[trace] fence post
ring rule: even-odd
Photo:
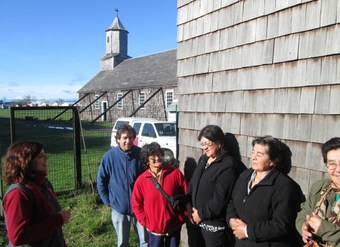
[[[78,109],[75,107],[74,106],[72,111],[73,113],[73,120],[74,136],[74,140],[75,160],[75,167],[76,187],[77,189],[81,188],[82,184],[81,162],[81,150],[80,125],[80,121]]]

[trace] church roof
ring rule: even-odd
[[[123,25],[118,17],[119,16],[116,16],[113,22],[110,26],[106,31],[113,30],[120,30],[127,31]]]
[[[136,89],[150,87],[177,86],[177,61],[176,59],[177,49],[167,51],[158,53],[136,58],[126,59],[111,70],[101,71],[79,90],[78,93],[87,93],[123,90]]]

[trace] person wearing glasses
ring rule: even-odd
[[[281,247],[298,247],[303,245],[300,235],[295,228],[295,219],[300,209],[300,205],[305,199],[300,186],[292,179],[287,175],[291,168],[291,152],[288,146],[276,138],[269,136],[255,138],[252,142],[251,167],[241,174],[235,185],[227,211],[227,221],[232,229],[236,240],[235,247],[241,247],[245,246],[250,247],[264,246]]]
[[[187,182],[184,176],[178,168],[164,164],[164,152],[158,143],[154,142],[143,146],[140,154],[141,160],[148,168],[143,174],[138,177],[133,188],[132,199],[132,207],[137,219],[148,231],[149,247],[176,247],[180,245],[180,237],[181,227],[187,218],[185,204],[185,199],[183,199],[183,207],[172,207],[166,196],[175,197],[179,195],[185,196],[187,188]],[[158,188],[155,186],[160,186],[163,192]]]
[[[296,220],[296,228],[299,231],[306,246],[317,246],[336,247],[340,246],[340,137],[334,137],[323,144],[321,149],[324,162],[326,165],[329,177],[315,182],[311,187],[307,201],[302,206],[302,210],[300,211]]]
[[[237,166],[232,157],[228,155],[225,146],[225,138],[222,129],[216,125],[206,125],[199,133],[198,138],[204,154],[199,158],[197,166],[190,181],[187,195],[191,196],[191,201],[187,207],[189,221],[196,226],[196,246],[231,246],[234,240],[232,234],[228,233],[226,221],[226,208],[230,199],[233,187],[235,182],[239,176],[240,170]]]

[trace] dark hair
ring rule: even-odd
[[[9,185],[18,182],[15,180],[19,179],[20,182],[27,182],[32,179],[33,175],[31,169],[32,160],[37,157],[43,148],[43,144],[33,141],[19,141],[9,146],[6,153],[5,170],[5,174],[4,178],[5,182]]]
[[[116,141],[120,139],[122,134],[126,132],[131,133],[132,133],[134,138],[136,138],[136,133],[135,129],[131,126],[127,124],[124,124],[120,126],[117,131],[116,136]]]
[[[150,156],[155,156],[153,155],[161,154],[164,158],[164,152],[160,145],[156,142],[153,142],[149,144],[145,144],[142,148],[140,154],[140,158],[143,164],[148,165],[148,161]]]
[[[219,151],[218,155],[225,155],[226,153],[226,151],[224,147],[225,145],[225,141],[224,134],[222,130],[219,126],[215,125],[207,125],[200,131],[198,136],[197,138],[199,142],[203,136],[204,137],[209,140],[215,143],[220,144],[221,147]]]
[[[290,172],[291,168],[291,159],[292,153],[289,147],[284,143],[278,139],[271,136],[262,136],[264,137],[259,137],[255,139],[251,142],[253,147],[257,144],[268,147],[268,151],[269,159],[273,162],[276,169],[283,173],[287,175]]]
[[[340,137],[334,137],[330,139],[323,144],[321,150],[322,150],[322,154],[324,162],[325,163],[327,163],[327,153],[332,150],[339,149],[340,147]]]

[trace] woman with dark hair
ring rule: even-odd
[[[47,162],[48,159],[44,152],[43,146],[40,143],[31,141],[21,141],[11,145],[8,149],[6,156],[4,181],[10,186],[4,198],[3,203],[6,219],[8,235],[10,246],[16,245],[60,247],[66,245],[63,236],[62,229],[62,225],[69,222],[70,216],[70,210],[62,210],[56,198],[56,196],[51,184],[46,178],[48,169]]]
[[[307,201],[302,206],[302,210],[300,211],[296,220],[296,224],[297,230],[301,233],[303,241],[308,244],[305,246],[318,246],[335,247],[340,246],[340,137],[333,137],[322,145],[322,151],[323,159],[328,171],[329,178],[317,181],[313,184],[310,190]]]
[[[189,186],[188,193],[191,197],[191,205],[187,206],[189,221],[193,224],[198,226],[197,246],[226,246],[233,242],[233,235],[229,236],[225,219],[226,215],[226,210],[232,191],[234,184],[239,174],[236,164],[231,156],[227,155],[225,148],[225,141],[224,134],[220,127],[216,125],[207,125],[199,132],[198,139],[202,148],[204,153],[199,159],[198,164],[190,181]]]
[[[148,169],[138,177],[134,185],[132,196],[132,209],[139,223],[147,229],[148,233],[148,242],[150,247],[177,247],[180,243],[180,233],[182,224],[184,224],[186,217],[185,203],[183,199],[184,207],[178,208],[173,207],[168,197],[175,197],[180,195],[184,196],[187,189],[187,183],[183,175],[178,168],[164,164],[164,153],[159,144],[154,142],[143,146],[140,155],[142,163],[146,165]]]
[[[242,173],[236,183],[232,194],[232,198],[229,204],[227,212],[227,221],[230,225],[236,238],[236,247],[249,246],[297,247],[302,245],[299,235],[294,226],[295,220],[297,213],[300,209],[300,205],[304,200],[304,196],[299,185],[295,182],[287,175],[291,168],[291,152],[288,146],[279,140],[270,136],[265,136],[254,139],[252,143],[251,168]]]

